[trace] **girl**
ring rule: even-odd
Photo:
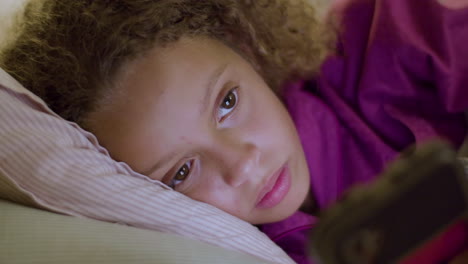
[[[314,9],[302,1],[161,0],[75,1],[44,0],[40,6],[29,6],[20,35],[2,52],[1,66],[23,84],[45,100],[55,112],[93,132],[116,160],[127,162],[136,171],[160,181],[194,199],[211,204],[250,223],[261,225],[262,230],[298,262],[307,263],[305,248],[306,235],[315,223],[314,210],[328,206],[351,184],[370,180],[406,146],[435,137],[445,138],[459,147],[468,131],[463,111],[468,107],[468,93],[463,88],[466,53],[456,48],[464,43],[464,10],[450,12],[434,1],[374,0],[355,0],[340,11],[343,28],[334,55],[331,48],[335,33],[332,26],[320,22]],[[324,63],[318,76],[316,72],[326,55],[331,55]],[[457,253],[463,248],[455,244]]]

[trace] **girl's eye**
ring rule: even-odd
[[[218,112],[218,117],[220,121],[221,121],[231,113],[235,108],[237,104],[238,100],[238,95],[237,88],[233,88],[235,89],[230,90],[226,96],[223,99],[219,107]]]
[[[181,167],[179,169],[171,180],[169,186],[172,188],[174,188],[185,180],[186,180],[189,175],[191,171],[192,163],[191,161],[188,161]]]

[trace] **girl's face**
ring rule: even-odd
[[[231,49],[215,40],[204,38],[185,38],[165,48],[156,48],[143,58],[131,64],[128,70],[118,79],[119,93],[93,117],[97,123],[93,129],[103,145],[107,148],[115,159],[126,162],[136,171],[163,182],[193,199],[210,204],[253,224],[258,224],[279,221],[293,214],[304,201],[309,189],[309,175],[303,151],[295,128],[284,106],[249,63]]]

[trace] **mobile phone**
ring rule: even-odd
[[[433,142],[416,149],[411,155],[407,155],[391,164],[374,182],[352,188],[345,196],[323,212],[316,228],[311,235],[309,250],[312,258],[323,264],[341,264],[400,263],[412,253],[436,236],[461,219],[466,219],[468,208],[468,182],[463,167],[457,158],[455,151],[447,144],[440,142]]]

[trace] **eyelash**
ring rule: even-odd
[[[238,87],[233,87],[235,88],[230,89],[227,93],[222,99],[218,106],[217,117],[218,122],[223,122],[236,108],[238,104],[239,100],[238,91]],[[177,171],[170,181],[169,186],[174,189],[180,184],[184,182],[190,176],[194,162],[195,161],[191,160],[184,163]],[[221,114],[223,105],[226,101],[226,100],[232,93],[235,97],[230,99],[234,100],[232,107],[231,105],[227,106],[230,107],[229,109],[223,108],[229,111],[225,114]],[[177,179],[179,173],[183,173],[182,174],[183,179]],[[175,181],[180,181],[176,184]]]

